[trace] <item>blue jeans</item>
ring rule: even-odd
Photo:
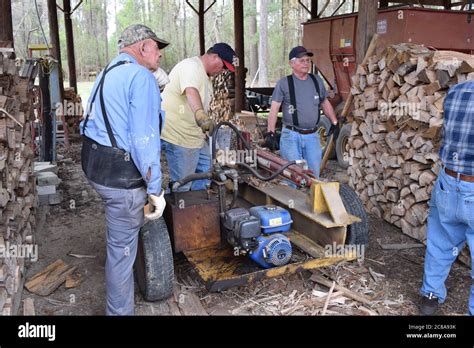
[[[423,284],[421,290],[422,295],[434,294],[441,304],[445,301],[447,293],[445,283],[453,263],[462,249],[466,241],[472,254],[474,254],[474,183],[461,181],[446,174],[444,168],[440,173],[432,192],[427,230],[427,246],[425,258]],[[471,287],[469,302],[469,313],[474,316],[474,283]],[[471,272],[471,276],[474,281],[474,263]]]
[[[304,135],[284,127],[281,134],[280,143],[280,154],[282,158],[290,161],[303,159],[307,162],[309,169],[313,171],[314,175],[319,179],[320,168],[322,157],[322,151],[320,141],[319,133],[308,134]]]
[[[101,197],[105,205],[107,228],[106,241],[107,239],[107,252],[105,269],[106,285],[106,315],[134,315],[134,286],[133,267],[137,252],[138,238],[138,233],[144,222],[144,213],[143,209],[147,199],[146,188],[129,189],[131,190],[110,188],[89,181],[94,188]]]
[[[180,180],[191,174],[208,172],[211,169],[210,160],[211,162],[209,146],[206,141],[202,148],[187,148],[170,143],[162,140],[163,148],[165,151],[167,159],[170,176],[170,180],[173,182]],[[181,192],[192,190],[192,191],[205,189],[206,185],[210,183],[210,180],[196,180],[198,181],[191,182],[179,188],[178,191]]]

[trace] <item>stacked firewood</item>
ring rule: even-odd
[[[0,180],[0,315],[12,315],[20,294],[24,277],[25,263],[36,257],[33,246],[33,233],[35,224],[34,211],[36,205],[35,180],[33,173],[32,128],[33,112],[30,86],[32,81],[28,78],[20,78],[15,65],[15,60],[10,58],[11,49],[0,49],[0,167],[1,173]]]
[[[401,228],[403,232],[417,239],[424,240],[428,210],[428,203],[434,183],[441,166],[439,156],[439,152],[443,119],[443,103],[449,87],[474,78],[474,60],[472,56],[456,52],[446,51],[432,51],[422,46],[407,44],[399,44],[387,48],[382,52],[369,58],[367,64],[360,65],[352,79],[352,87],[351,92],[354,96],[354,110],[351,136],[348,145],[351,165],[348,170],[351,187],[355,189],[366,206],[367,211]]]
[[[230,101],[229,96],[229,90],[228,86],[229,84],[230,74],[226,73],[221,73],[223,74],[219,74],[213,78],[213,93],[210,104],[209,109],[209,114],[212,119],[217,123],[224,121],[230,121],[233,119],[233,115]]]
[[[67,127],[68,135],[79,134],[79,126],[81,119],[82,121],[84,111],[82,105],[82,100],[79,94],[77,94],[73,88],[66,88],[64,91],[64,96],[65,102],[64,102],[66,109],[64,114]]]

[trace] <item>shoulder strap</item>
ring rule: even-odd
[[[299,126],[297,109],[296,104],[296,99],[294,82],[293,77],[294,76],[290,75],[288,76],[287,77],[288,82],[290,97],[290,104],[291,102],[290,109],[290,114],[292,115],[293,121],[293,126],[297,127]]]
[[[314,83],[317,94],[319,97],[321,101],[321,96],[319,84],[315,75],[313,74],[309,74],[309,75],[313,81],[313,83]]]
[[[316,91],[317,94],[319,98],[319,102],[321,103],[321,94],[319,84],[315,75],[310,73],[309,75],[311,78],[314,84]],[[316,127],[319,124],[320,120],[320,111],[318,114],[318,118],[316,123]]]
[[[90,116],[91,107],[92,108],[96,98],[98,91],[100,90],[99,98],[100,98],[101,109],[109,139],[113,147],[117,149],[117,144],[115,139],[113,135],[112,129],[107,115],[103,95],[103,87],[105,79],[106,74],[115,68],[124,64],[129,63],[128,61],[119,61],[119,62],[110,67],[108,66],[105,68],[100,81],[95,91],[88,110],[83,126],[83,133],[85,133],[85,129]]]

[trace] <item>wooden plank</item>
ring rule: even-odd
[[[370,299],[363,295],[357,293],[340,285],[336,284],[334,287],[335,290],[343,292],[346,297],[353,299],[364,304],[370,305],[373,303]],[[333,285],[332,281],[321,276],[315,273],[313,273],[313,275],[309,279],[317,283],[325,286],[329,288]]]
[[[82,277],[80,275],[76,274],[68,274],[66,277],[66,282],[65,286],[67,289],[74,288],[80,285],[82,281]]]
[[[326,185],[322,185],[321,188],[327,204],[331,215],[334,221],[339,224],[344,224],[349,222],[350,218],[345,208],[341,198],[338,191],[332,186]]]
[[[167,301],[169,307],[170,313],[170,315],[175,316],[181,316],[181,313],[177,304],[177,301],[172,297],[173,298],[169,298]],[[178,294],[179,296],[179,293]]]
[[[32,298],[27,298],[23,300],[23,315],[26,316],[35,316],[35,312],[34,301]]]
[[[291,243],[308,254],[315,258],[322,258],[326,257],[325,253],[324,248],[307,237],[293,230],[286,233],[287,237],[290,239]]]
[[[422,244],[417,243],[397,244],[381,244],[379,243],[381,248],[384,250],[404,250],[406,249],[421,248],[425,246]]]
[[[62,260],[58,260],[51,264],[42,271],[38,273],[29,280],[25,285],[28,291],[37,294],[41,296],[48,296],[57,289],[60,285],[66,281],[66,277],[74,271],[77,268],[66,264]]]
[[[178,296],[179,300],[178,301],[178,307],[182,310],[184,315],[191,316],[208,316],[207,312],[202,305],[200,300],[197,295],[192,292],[188,291],[181,291]]]
[[[1,312],[7,300],[8,296],[6,289],[2,287],[1,289],[0,287],[0,312]]]

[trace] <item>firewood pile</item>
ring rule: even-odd
[[[9,57],[12,49],[0,49],[0,168],[1,172],[0,201],[0,230],[0,314],[5,315],[14,314],[14,307],[22,286],[26,260],[33,258],[33,233],[35,225],[34,210],[36,205],[35,184],[35,178],[33,174],[32,128],[33,112],[30,78],[20,78],[15,65],[15,60]]]
[[[213,78],[213,93],[210,104],[209,109],[209,113],[211,118],[217,123],[225,121],[231,121],[233,118],[233,114],[229,97],[229,90],[228,86],[229,82],[229,74],[219,74]]]
[[[428,203],[434,183],[441,166],[439,152],[443,119],[443,103],[449,87],[474,78],[474,60],[472,56],[456,52],[446,51],[432,51],[422,46],[409,44],[401,44],[388,47],[383,52],[368,59],[367,64],[359,65],[356,73],[352,78],[352,87],[351,92],[354,96],[354,105],[352,131],[348,146],[351,165],[348,170],[351,187],[356,190],[359,196],[364,203],[367,211],[402,229],[405,234],[420,240],[424,240],[428,210]]]
[[[79,94],[76,93],[73,88],[65,88],[64,93],[65,104],[66,108],[65,113],[65,119],[67,126],[68,134],[70,135],[75,134],[79,134],[79,126],[81,119],[82,121],[84,111],[82,105],[82,100]]]

